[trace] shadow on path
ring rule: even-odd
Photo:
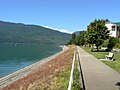
[[[119,86],[119,90],[120,88],[120,82],[118,82],[114,85]]]

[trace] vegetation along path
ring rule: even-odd
[[[120,74],[108,66],[103,63],[93,56],[86,52],[82,49],[79,47],[77,47],[77,48],[79,55],[82,69],[84,81],[85,86],[86,90],[120,90]]]

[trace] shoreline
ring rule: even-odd
[[[7,86],[21,78],[25,77],[26,76],[31,72],[39,67],[40,67],[44,64],[56,57],[58,56],[65,51],[69,49],[69,47],[65,46],[64,46],[62,51],[59,52],[53,55],[46,58],[42,59],[37,62],[23,68],[19,70],[17,70],[17,71],[10,74],[4,77],[0,78],[0,89],[1,89],[6,86]]]

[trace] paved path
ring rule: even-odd
[[[79,47],[77,47],[78,53],[79,53],[80,61],[82,69],[84,81],[86,90],[120,90],[120,88],[119,88],[120,86],[116,86],[118,85],[115,84],[119,82],[120,84],[120,74],[118,73],[117,72],[106,65],[93,56],[86,52],[82,49]]]

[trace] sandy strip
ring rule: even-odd
[[[17,71],[2,78],[0,78],[0,89],[2,89],[4,87],[9,85],[17,80],[26,76],[32,71],[46,63],[59,55],[65,51],[69,49],[69,47],[65,46],[64,45],[63,49],[64,50],[56,54],[41,60],[35,63],[24,68]]]

